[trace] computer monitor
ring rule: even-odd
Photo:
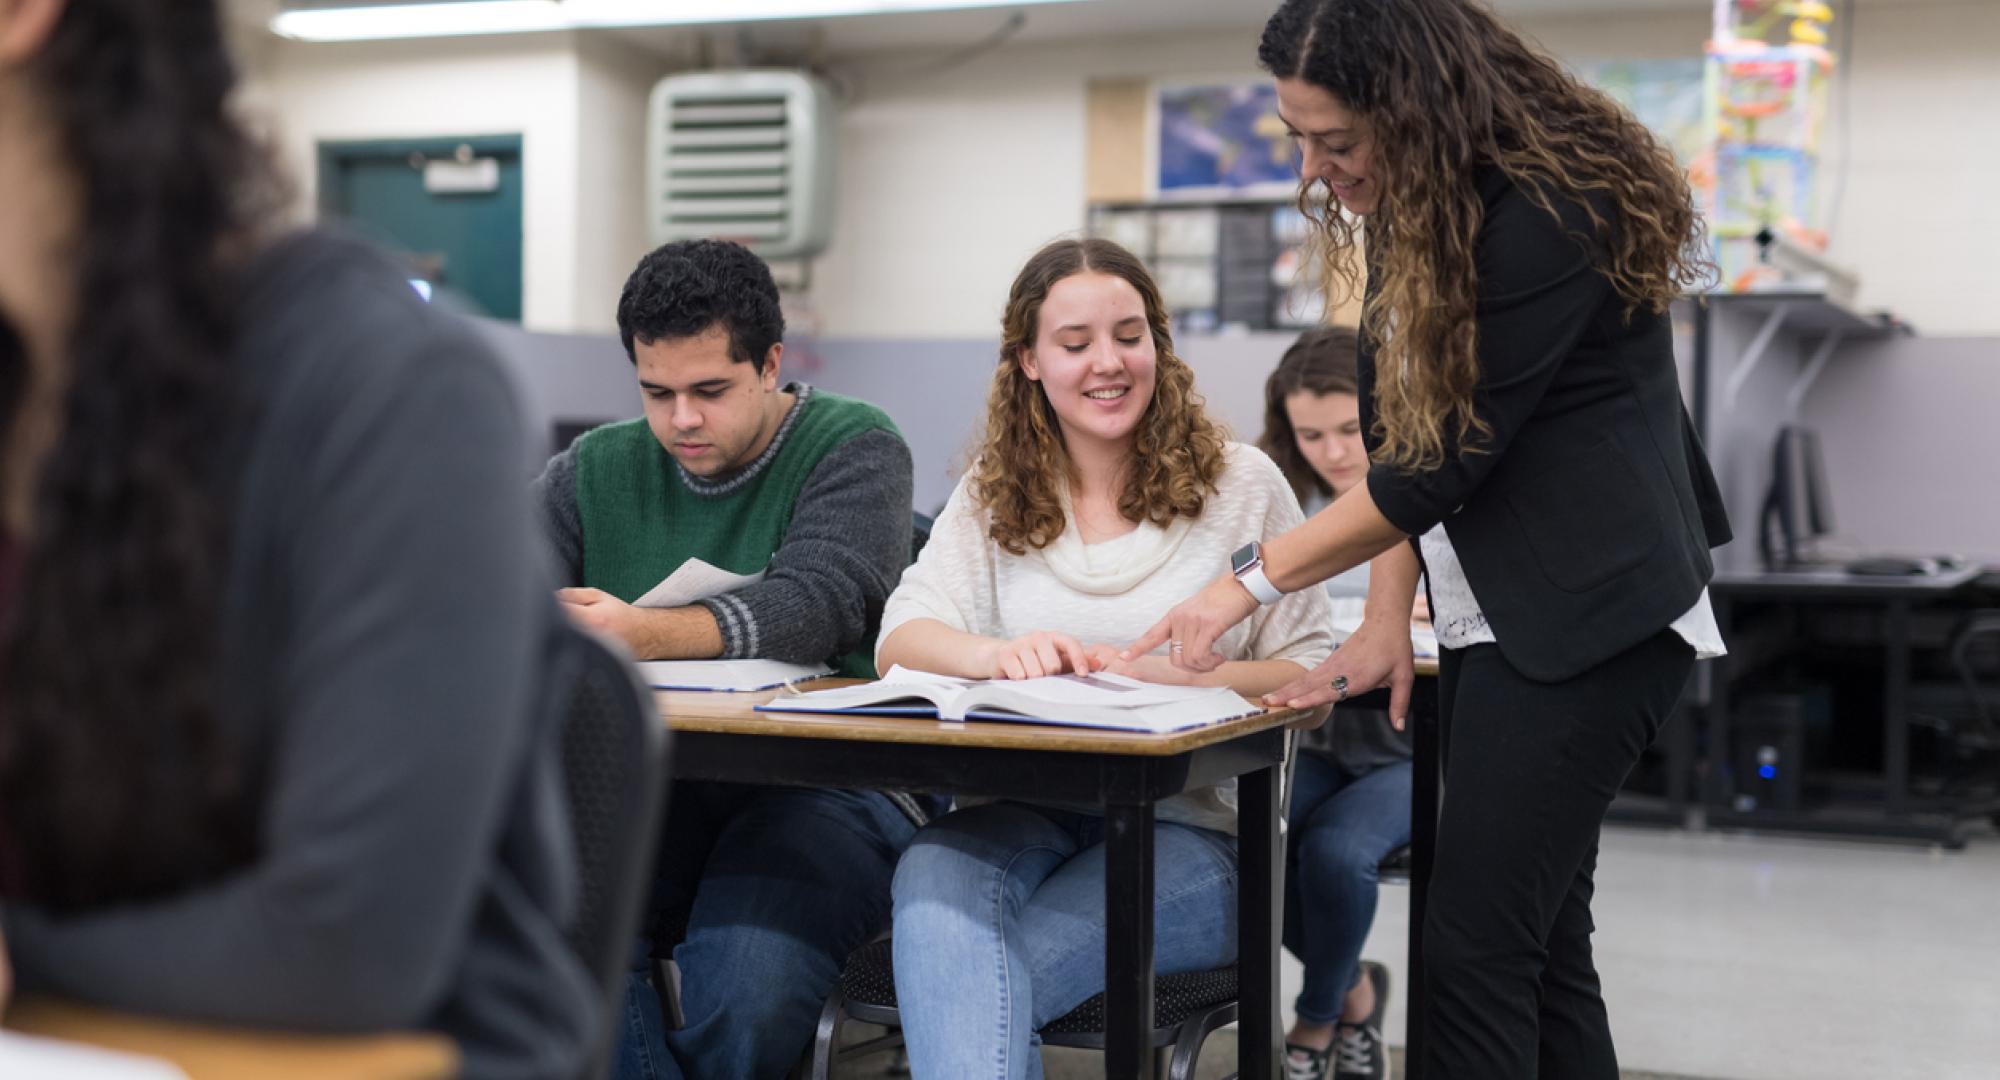
[[[1811,563],[1811,540],[1830,534],[1835,528],[1817,432],[1797,425],[1784,425],[1779,431],[1773,448],[1771,480],[1760,516],[1759,551],[1766,569],[1778,570],[1800,567]]]

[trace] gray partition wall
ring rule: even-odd
[[[1798,404],[1796,418],[1820,432],[1840,542],[1857,550],[1963,554],[2000,562],[2000,339],[1914,337],[1845,342],[1836,347]],[[916,465],[915,506],[928,512],[941,507],[961,472],[981,418],[996,356],[995,340],[800,340],[788,352],[787,377],[875,402],[890,414],[910,442]],[[1732,387],[1739,359],[1763,328],[1766,307],[1716,305],[1706,386],[1707,440],[1740,539],[1722,553],[1721,565],[1747,569],[1755,564],[1755,516],[1769,478],[1771,440],[1790,409],[1788,397],[1821,341],[1817,332],[1779,329],[1764,361]],[[641,413],[631,365],[613,336],[535,334],[499,324],[483,324],[520,388],[539,463],[560,424],[628,418]],[[1188,336],[1177,343],[1212,411],[1240,441],[1254,442],[1262,426],[1262,384],[1291,340],[1290,334],[1263,333],[1234,336]],[[1691,367],[1692,340],[1679,336],[1684,372]]]

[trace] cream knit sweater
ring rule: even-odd
[[[1165,527],[1144,523],[1127,535],[1097,544],[1084,544],[1071,515],[1064,532],[1045,549],[1016,557],[988,538],[988,514],[973,504],[961,480],[938,519],[918,562],[908,569],[887,603],[876,650],[903,623],[928,618],[965,632],[1007,640],[1039,629],[1067,633],[1085,642],[1124,647],[1228,567],[1231,552],[1252,539],[1271,539],[1303,522],[1301,509],[1277,467],[1256,448],[1230,442],[1216,489],[1198,518],[1178,518]],[[1221,637],[1215,648],[1228,660],[1285,659],[1309,669],[1325,659],[1333,647],[1326,591],[1316,588],[1293,593],[1263,608]],[[1158,806],[1158,819],[1236,833],[1235,782],[1166,799]]]

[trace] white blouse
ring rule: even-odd
[[[1496,640],[1442,524],[1433,527],[1419,539],[1430,582],[1433,623],[1441,648],[1456,649]],[[1697,659],[1711,659],[1727,654],[1711,604],[1707,588],[1703,589],[1694,606],[1669,626],[1695,650]]]

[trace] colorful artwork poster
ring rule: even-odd
[[[1275,89],[1269,81],[1248,84],[1164,86],[1157,90],[1158,136],[1158,193],[1163,197],[1288,196],[1296,189],[1295,151],[1277,114]]]
[[[1671,147],[1683,166],[1695,160],[1707,146],[1704,122],[1704,61],[1699,55],[1683,59],[1649,60],[1606,60],[1579,64],[1577,75],[1614,98]]]

